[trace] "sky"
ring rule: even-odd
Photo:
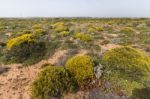
[[[150,18],[150,0],[0,0],[0,17],[146,17]]]

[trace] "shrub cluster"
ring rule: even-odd
[[[6,45],[8,50],[9,50],[14,47],[26,42],[34,42],[34,40],[32,36],[32,34],[24,34],[24,35],[14,38],[8,40],[7,45]]]
[[[94,74],[94,65],[93,61],[91,57],[86,55],[82,55],[84,56],[75,56],[69,59],[66,63],[65,68],[63,67],[57,66],[53,67],[51,66],[47,66],[39,75],[37,79],[36,78],[32,85],[32,96],[37,99],[49,99],[52,97],[57,97],[61,96],[66,93],[68,92],[72,92],[78,89],[78,87],[82,86],[84,84],[88,81],[92,79]]]
[[[16,38],[9,39],[6,46],[6,51],[5,58],[6,56],[6,61],[21,63],[27,60],[32,60],[34,57],[36,61],[36,59],[37,59],[44,54],[46,49],[45,44],[44,42],[40,42],[34,38],[35,37],[31,34],[24,34],[24,35],[16,37]]]
[[[32,96],[36,99],[50,99],[52,97],[58,97],[68,92],[70,92],[74,91],[76,86],[76,85],[72,78],[71,80],[71,75],[62,67],[58,66],[52,67],[53,66],[49,66],[45,68],[39,75],[37,79],[33,82],[32,87]]]

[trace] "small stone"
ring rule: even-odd
[[[103,70],[102,69],[103,67],[100,63],[98,66],[94,67],[94,73],[97,79],[98,79],[102,76]]]

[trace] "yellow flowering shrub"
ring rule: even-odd
[[[69,35],[69,32],[67,31],[62,31],[64,32],[60,32],[60,35],[64,37]]]
[[[144,53],[139,50],[129,47],[118,47],[120,48],[116,48],[106,52],[106,54],[105,52],[102,59],[102,63],[106,64],[105,65],[105,69],[109,71],[110,69],[113,72],[118,72],[119,75],[123,75],[121,76],[132,80],[134,79],[137,80],[142,79],[142,77],[145,77],[150,74],[150,58]]]
[[[21,36],[15,38],[9,39],[6,46],[7,46],[7,49],[11,49],[13,47],[25,42],[34,42],[34,39],[32,38],[32,34],[25,34]]]
[[[58,33],[64,31],[68,31],[68,28],[65,26],[59,26],[54,29],[56,33],[57,31]]]
[[[59,26],[64,26],[65,25],[64,22],[58,22],[52,25],[54,28],[55,28]]]
[[[99,31],[103,31],[104,29],[104,28],[100,26],[95,26],[97,27],[89,27],[88,32],[93,33]]]
[[[99,26],[98,26],[94,28],[98,31],[103,31],[105,29],[103,27]]]
[[[131,27],[126,27],[122,28],[121,32],[126,33],[130,33],[134,32],[134,29]]]
[[[121,47],[110,50],[105,53],[104,54],[102,58],[102,63],[105,69],[103,75],[106,82],[107,80],[110,84],[111,86],[106,90],[113,92],[119,88],[119,91],[121,91],[127,95],[129,98],[132,94],[133,90],[137,88],[138,89],[144,88],[145,86],[149,86],[150,65],[150,58],[144,53],[139,50],[129,47],[124,46],[126,47]]]
[[[41,24],[36,24],[31,27],[34,29],[41,29],[42,28]]]
[[[79,39],[86,42],[92,41],[92,37],[88,34],[82,33],[77,33],[73,36],[77,39]]]
[[[94,66],[93,60],[90,56],[84,55],[80,56],[80,55],[76,56],[75,56],[71,58],[67,61],[65,66],[68,71],[72,74],[75,80],[76,80],[79,85],[80,85],[84,84],[87,80],[92,79],[94,74],[94,68],[93,70]]]
[[[40,41],[39,39],[34,36],[32,35],[34,34],[24,34],[24,35],[13,38],[8,40],[7,44],[6,45],[5,59],[7,63],[19,63],[28,64],[32,64],[39,61],[39,59],[40,61],[45,54],[46,52],[46,46],[45,42]]]

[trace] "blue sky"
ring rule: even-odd
[[[0,17],[150,17],[150,0],[0,0]]]

